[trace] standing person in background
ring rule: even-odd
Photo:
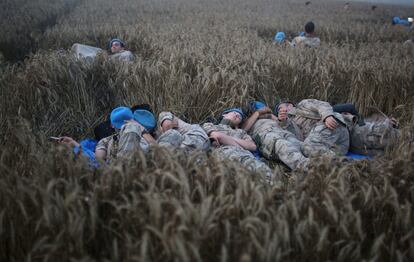
[[[320,39],[315,34],[315,26],[313,22],[307,22],[305,26],[305,35],[303,36],[298,36],[293,39],[291,43],[292,46],[301,48],[304,47],[319,47],[320,45]]]

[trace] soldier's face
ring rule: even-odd
[[[282,111],[287,112],[292,111],[290,110],[294,107],[293,104],[289,103],[284,103],[280,105],[279,108],[279,112]]]
[[[123,47],[121,47],[121,43],[120,42],[114,41],[112,44],[111,48],[111,52],[113,53],[117,53],[123,50]]]
[[[223,115],[223,118],[226,119],[230,120],[234,126],[236,126],[240,125],[242,121],[242,117],[239,113],[235,112],[230,112],[228,113]]]

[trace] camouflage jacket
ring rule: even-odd
[[[122,156],[132,151],[140,149],[145,152],[149,151],[150,143],[142,137],[142,127],[137,123],[132,121],[122,126],[121,130],[115,134],[108,137],[104,138],[99,141],[95,150],[102,150],[106,152],[106,156],[105,158],[107,162],[110,162],[117,157]]]
[[[131,51],[126,50],[124,50],[120,52],[115,54],[110,55],[109,57],[114,60],[125,61],[133,61],[135,58]]]
[[[319,122],[323,121],[330,116],[334,116],[337,121],[342,125],[346,126],[346,122],[344,120],[342,115],[338,113],[334,112],[332,106],[327,102],[322,101],[314,99],[305,99],[298,103],[288,114],[294,123],[300,128],[303,139],[307,137],[311,129]]]
[[[303,138],[300,130],[298,126],[290,119],[285,120],[287,121],[282,121],[270,119],[259,118],[253,125],[248,132],[253,138],[257,136],[264,136],[266,133],[271,132],[276,132],[286,134],[292,134],[296,136],[299,140],[303,140]]]
[[[320,45],[320,39],[317,37],[310,37],[302,36],[298,36],[294,38],[292,42],[292,46],[297,47],[319,47]]]

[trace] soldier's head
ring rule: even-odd
[[[245,116],[242,110],[238,108],[230,108],[230,109],[223,110],[221,123],[224,124],[230,125],[230,126],[235,128],[239,127],[245,117]]]
[[[144,127],[148,132],[152,132],[156,127],[156,121],[155,117],[153,113],[147,110],[143,109],[138,109],[136,110],[135,110],[133,115],[133,119]]]
[[[116,129],[118,130],[122,128],[126,121],[133,119],[133,114],[130,108],[121,106],[122,107],[118,107],[113,110],[112,111],[110,116],[111,126]]]
[[[242,111],[246,117],[250,117],[256,110],[262,109],[266,107],[266,104],[260,101],[252,100],[250,101],[249,101],[242,107]]]
[[[112,126],[110,121],[108,120],[106,121],[101,123],[97,126],[94,129],[95,139],[99,141],[100,140],[104,138],[112,135],[115,133],[115,129]]]
[[[305,31],[306,35],[312,35],[314,33],[315,27],[314,23],[310,21],[311,22],[306,23],[305,27]]]
[[[109,46],[111,50],[112,53],[115,54],[120,52],[124,50],[125,48],[125,44],[121,39],[115,38],[110,41]]]
[[[293,107],[294,109],[294,103],[287,99],[283,99],[275,106],[274,111],[275,115],[278,116],[279,112],[280,111],[284,111],[289,112]]]

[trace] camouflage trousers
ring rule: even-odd
[[[198,125],[192,125],[191,130],[183,134],[178,131],[174,129],[171,129],[162,134],[157,140],[158,145],[172,149],[182,148],[185,152],[189,153],[195,150],[199,150],[206,151],[210,148],[210,142],[208,137],[204,130]]]
[[[270,168],[263,162],[255,158],[255,156],[249,151],[237,146],[225,145],[227,146],[222,146],[217,148],[213,150],[213,155],[220,159],[226,160],[226,159],[238,162],[247,169],[259,173],[264,174],[267,182],[271,182],[273,174]]]
[[[384,121],[382,122],[366,122],[365,125],[361,126],[356,125],[351,132],[351,140],[350,151],[360,154],[364,154],[372,156],[378,156],[384,154],[387,148],[391,148],[396,144],[397,144],[401,136],[401,131],[393,127],[390,123]]]
[[[258,143],[260,152],[262,153],[264,157],[270,160],[279,160],[286,164],[289,168],[293,170],[301,168],[306,168],[309,163],[309,158],[305,157],[301,150],[303,142],[298,139],[290,132],[274,130],[270,130],[270,131],[263,135]]]
[[[350,141],[349,131],[345,126],[339,125],[336,129],[332,130],[328,128],[322,123],[318,123],[315,127],[313,127],[303,143],[302,147],[302,151],[305,156],[309,157],[313,157],[325,155],[330,156],[342,156],[346,155],[349,149]]]

